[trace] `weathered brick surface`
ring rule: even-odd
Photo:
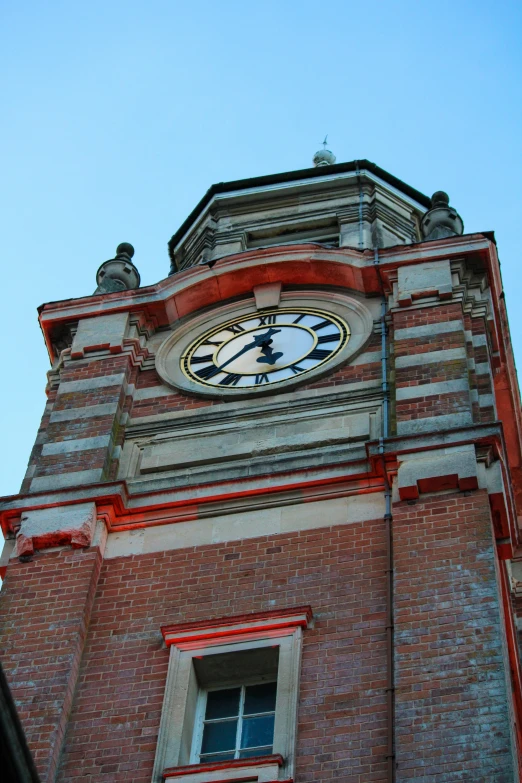
[[[11,562],[0,595],[0,637],[2,641],[2,662],[42,781],[54,781],[71,707],[101,564],[101,559],[97,551],[64,551],[38,554],[28,563]]]
[[[474,344],[473,339],[468,339],[466,343],[467,354],[470,360],[469,376],[470,388],[476,391],[479,401],[473,403],[472,409],[473,413],[473,421],[478,423],[493,422],[496,418],[495,407],[480,400],[481,395],[493,393],[493,377],[492,373],[488,330],[484,319],[479,317],[473,318],[466,312],[465,319],[465,328],[471,337],[479,335],[482,337],[482,343]],[[491,374],[476,374],[475,364],[488,364]]]
[[[452,332],[440,333],[417,338],[395,340],[394,345],[394,352],[396,357],[422,353],[428,353],[432,351],[437,351],[465,347],[465,339],[463,330]]]
[[[62,370],[60,383],[110,376],[120,374],[124,376],[119,384],[78,391],[53,390],[49,395],[48,405],[39,431],[38,444],[33,450],[29,464],[32,469],[24,481],[23,489],[28,492],[32,477],[56,475],[94,469],[103,469],[105,478],[111,478],[117,473],[117,465],[111,465],[111,449],[122,442],[124,432],[119,424],[120,414],[129,407],[125,392],[126,384],[134,382],[139,370],[133,366],[128,355],[112,356],[97,360],[81,360],[67,363]],[[60,454],[42,455],[42,445],[105,435],[110,435],[110,447],[65,452]],[[52,413],[70,410],[84,410],[94,405],[115,404],[115,412],[106,414],[63,421],[50,421]]]
[[[29,563],[11,563],[2,595],[2,632],[7,673],[44,781],[52,771],[75,693],[57,780],[61,783],[96,781],[145,783],[150,780],[169,658],[159,631],[161,625],[311,603],[317,624],[305,633],[299,715],[297,779],[301,783],[339,779],[351,783],[386,780],[385,541],[383,520],[366,523],[104,561],[97,581],[99,561],[93,551],[40,553]],[[500,621],[487,493],[479,491],[468,494],[437,494],[411,504],[398,502],[394,508],[398,782],[435,783],[459,781],[513,783]],[[85,627],[90,614],[90,626],[84,648]]]
[[[409,309],[403,309],[395,311],[393,315],[393,322],[394,328],[405,328],[433,323],[438,323],[458,320],[462,320],[462,308],[460,303],[451,303],[449,304],[438,304],[434,307],[430,307]]]
[[[469,375],[467,358],[453,358],[450,353],[446,359],[443,352],[447,350],[466,349],[464,317],[460,303],[393,312],[392,341],[395,330],[414,327],[434,325],[434,333],[410,338],[402,338],[393,341],[393,352],[394,360],[408,356],[428,356],[436,350],[441,354],[439,361],[433,362],[428,360],[422,363],[404,367],[396,364],[394,368],[395,389],[419,387],[419,396],[397,401],[394,408],[395,421],[399,422],[467,412],[473,409],[469,392],[464,391],[430,394],[430,384],[459,380],[469,384]],[[450,322],[462,322],[462,328],[455,331],[436,333],[436,324]]]
[[[398,781],[412,783],[436,783],[460,781],[491,783],[511,783],[517,779],[512,767],[507,695],[502,645],[501,610],[497,588],[488,497],[484,490],[472,493],[433,495],[411,504],[399,503],[394,506],[396,654],[396,706]]]
[[[461,412],[468,411],[470,407],[469,392],[460,392],[444,394],[422,396],[423,386],[419,387],[419,396],[408,400],[397,402],[396,405],[397,417],[402,421],[429,417]]]
[[[169,657],[159,630],[161,625],[311,603],[316,619],[315,628],[305,631],[299,715],[297,780],[301,783],[340,780],[350,783],[386,780],[385,765],[386,722],[385,715],[385,556],[383,520],[344,527],[267,537],[215,546],[130,557],[105,562],[102,570],[59,779],[60,783],[96,781],[146,783],[150,782]]]

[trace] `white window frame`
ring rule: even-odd
[[[244,710],[245,690],[248,686],[260,684],[267,685],[278,680],[264,680],[258,677],[254,678],[244,679],[235,683],[231,682],[225,685],[216,687],[210,687],[199,691],[194,730],[192,751],[190,760],[192,764],[205,763],[200,761],[201,751],[205,722],[205,716],[208,694],[228,688],[240,687],[240,696],[239,711],[237,717],[238,721],[234,752],[234,759],[239,759],[240,750],[253,750],[256,748],[240,748],[244,715]],[[259,716],[276,714],[277,702],[273,711],[248,716],[249,718]],[[275,738],[275,725],[274,727],[274,736],[272,740],[272,754]],[[209,722],[219,722],[217,720]]]
[[[194,760],[194,733],[197,728],[197,712],[200,696],[193,659],[211,654],[225,654],[266,647],[279,646],[273,756],[280,756],[279,763],[272,762],[272,768],[277,770],[275,779],[287,780],[294,775],[300,667],[303,631],[312,621],[311,607],[299,607],[290,609],[215,620],[207,623],[192,623],[182,626],[168,626],[162,629],[163,636],[170,649],[169,665],[152,779],[152,783],[163,783],[165,770],[177,768],[173,773],[178,783],[205,783],[216,778],[205,769],[212,765]],[[255,758],[232,761],[229,775],[221,769],[220,780],[233,780],[242,775],[240,767],[242,760],[250,775]],[[274,772],[267,778],[265,769],[259,769],[258,781],[274,779]],[[187,768],[187,778],[183,773]]]

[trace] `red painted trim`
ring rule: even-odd
[[[252,633],[262,631],[268,632],[285,628],[300,627],[307,628],[313,617],[312,607],[307,605],[271,611],[217,618],[211,620],[165,626],[161,626],[161,632],[167,645],[173,644],[181,636],[183,642],[200,641],[227,636]],[[303,620],[296,620],[296,615],[304,616]],[[204,631],[198,634],[192,633],[196,631]],[[268,625],[262,625],[264,620]]]
[[[259,779],[257,774],[245,777],[235,778],[237,777],[232,778],[228,777],[217,780],[213,780],[212,783],[256,783]],[[176,776],[166,771],[163,774],[163,778],[171,778]]]
[[[382,478],[372,476],[364,478],[365,473],[354,476],[340,476],[301,482],[297,481],[245,490],[210,494],[203,499],[199,497],[146,505],[135,509],[128,509],[128,496],[125,481],[89,485],[89,491],[100,489],[99,497],[90,494],[77,497],[69,503],[67,501],[38,503],[39,495],[49,499],[49,492],[22,494],[2,499],[9,502],[11,508],[0,512],[0,520],[5,534],[14,530],[14,526],[18,525],[21,513],[42,508],[53,508],[92,501],[97,503],[98,516],[105,516],[109,530],[124,530],[191,520],[199,518],[198,508],[213,503],[279,493],[301,491],[300,502],[311,502],[330,497],[327,491],[329,486],[346,485],[344,489],[336,490],[335,497],[348,496],[352,494],[365,494],[382,491],[384,486]],[[13,501],[22,500],[27,498],[34,502],[29,505],[17,508],[12,507]],[[207,487],[218,487],[226,481],[214,484],[199,485],[198,490]],[[133,494],[133,499],[148,497],[150,493]],[[315,493],[311,490],[325,488],[325,493]],[[250,478],[238,479],[235,483],[248,482]],[[168,489],[154,494],[160,495],[172,492]],[[306,469],[301,469],[293,474],[307,473]],[[78,492],[79,488],[70,488],[70,492]],[[182,510],[181,514],[172,514],[176,510]],[[60,495],[67,495],[67,491],[60,491]],[[116,491],[122,489],[121,493]]]
[[[163,771],[163,778],[170,777],[177,777],[188,774],[199,773],[207,773],[222,770],[229,770],[246,767],[258,767],[276,764],[281,767],[285,761],[279,753],[266,756],[253,757],[246,759],[240,759],[218,762],[213,762],[168,768]]]
[[[243,777],[238,778],[236,777],[232,777],[222,778],[218,780],[213,780],[212,783],[255,783],[259,780],[259,776],[257,774],[253,776]],[[282,780],[278,779],[274,779],[266,782],[267,783],[294,783],[294,778],[286,778]],[[164,780],[168,778],[170,779],[174,776],[166,770],[163,774]]]

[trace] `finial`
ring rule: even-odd
[[[97,271],[96,278],[98,286],[94,294],[101,294],[138,288],[140,284],[140,276],[138,271],[131,260],[134,255],[134,247],[129,243],[124,242],[119,244],[116,250],[116,256],[102,264]]]
[[[323,149],[316,152],[313,157],[313,161],[314,167],[328,166],[335,164],[336,157],[331,151],[327,149],[328,134],[324,137],[323,145]]]
[[[120,243],[116,249],[116,256],[123,254],[128,255],[131,259],[134,255],[135,251],[133,246],[129,243],[123,242],[125,243]]]
[[[449,197],[447,193],[443,191],[436,191],[431,198],[431,207],[424,215],[421,222],[421,228],[424,240],[435,240],[452,236],[461,235],[464,230],[464,225],[462,219],[455,209],[449,206]]]

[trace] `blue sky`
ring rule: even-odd
[[[327,5],[306,0],[194,2],[113,0],[27,2],[4,0],[0,6],[0,60],[2,68],[2,120],[0,134],[3,156],[0,197],[3,298],[4,369],[1,396],[3,448],[0,495],[18,492],[45,402],[45,374],[49,366],[35,311],[40,303],[93,293],[98,264],[113,256],[117,243],[129,240],[136,248],[135,262],[146,286],[168,274],[167,240],[212,183],[307,167],[326,132],[339,162],[366,157],[426,194],[444,188],[464,220],[466,231],[496,230],[518,367],[522,367],[522,312],[517,295],[520,285],[520,223],[522,164],[522,4],[518,2],[386,0],[370,3],[330,0]]]

